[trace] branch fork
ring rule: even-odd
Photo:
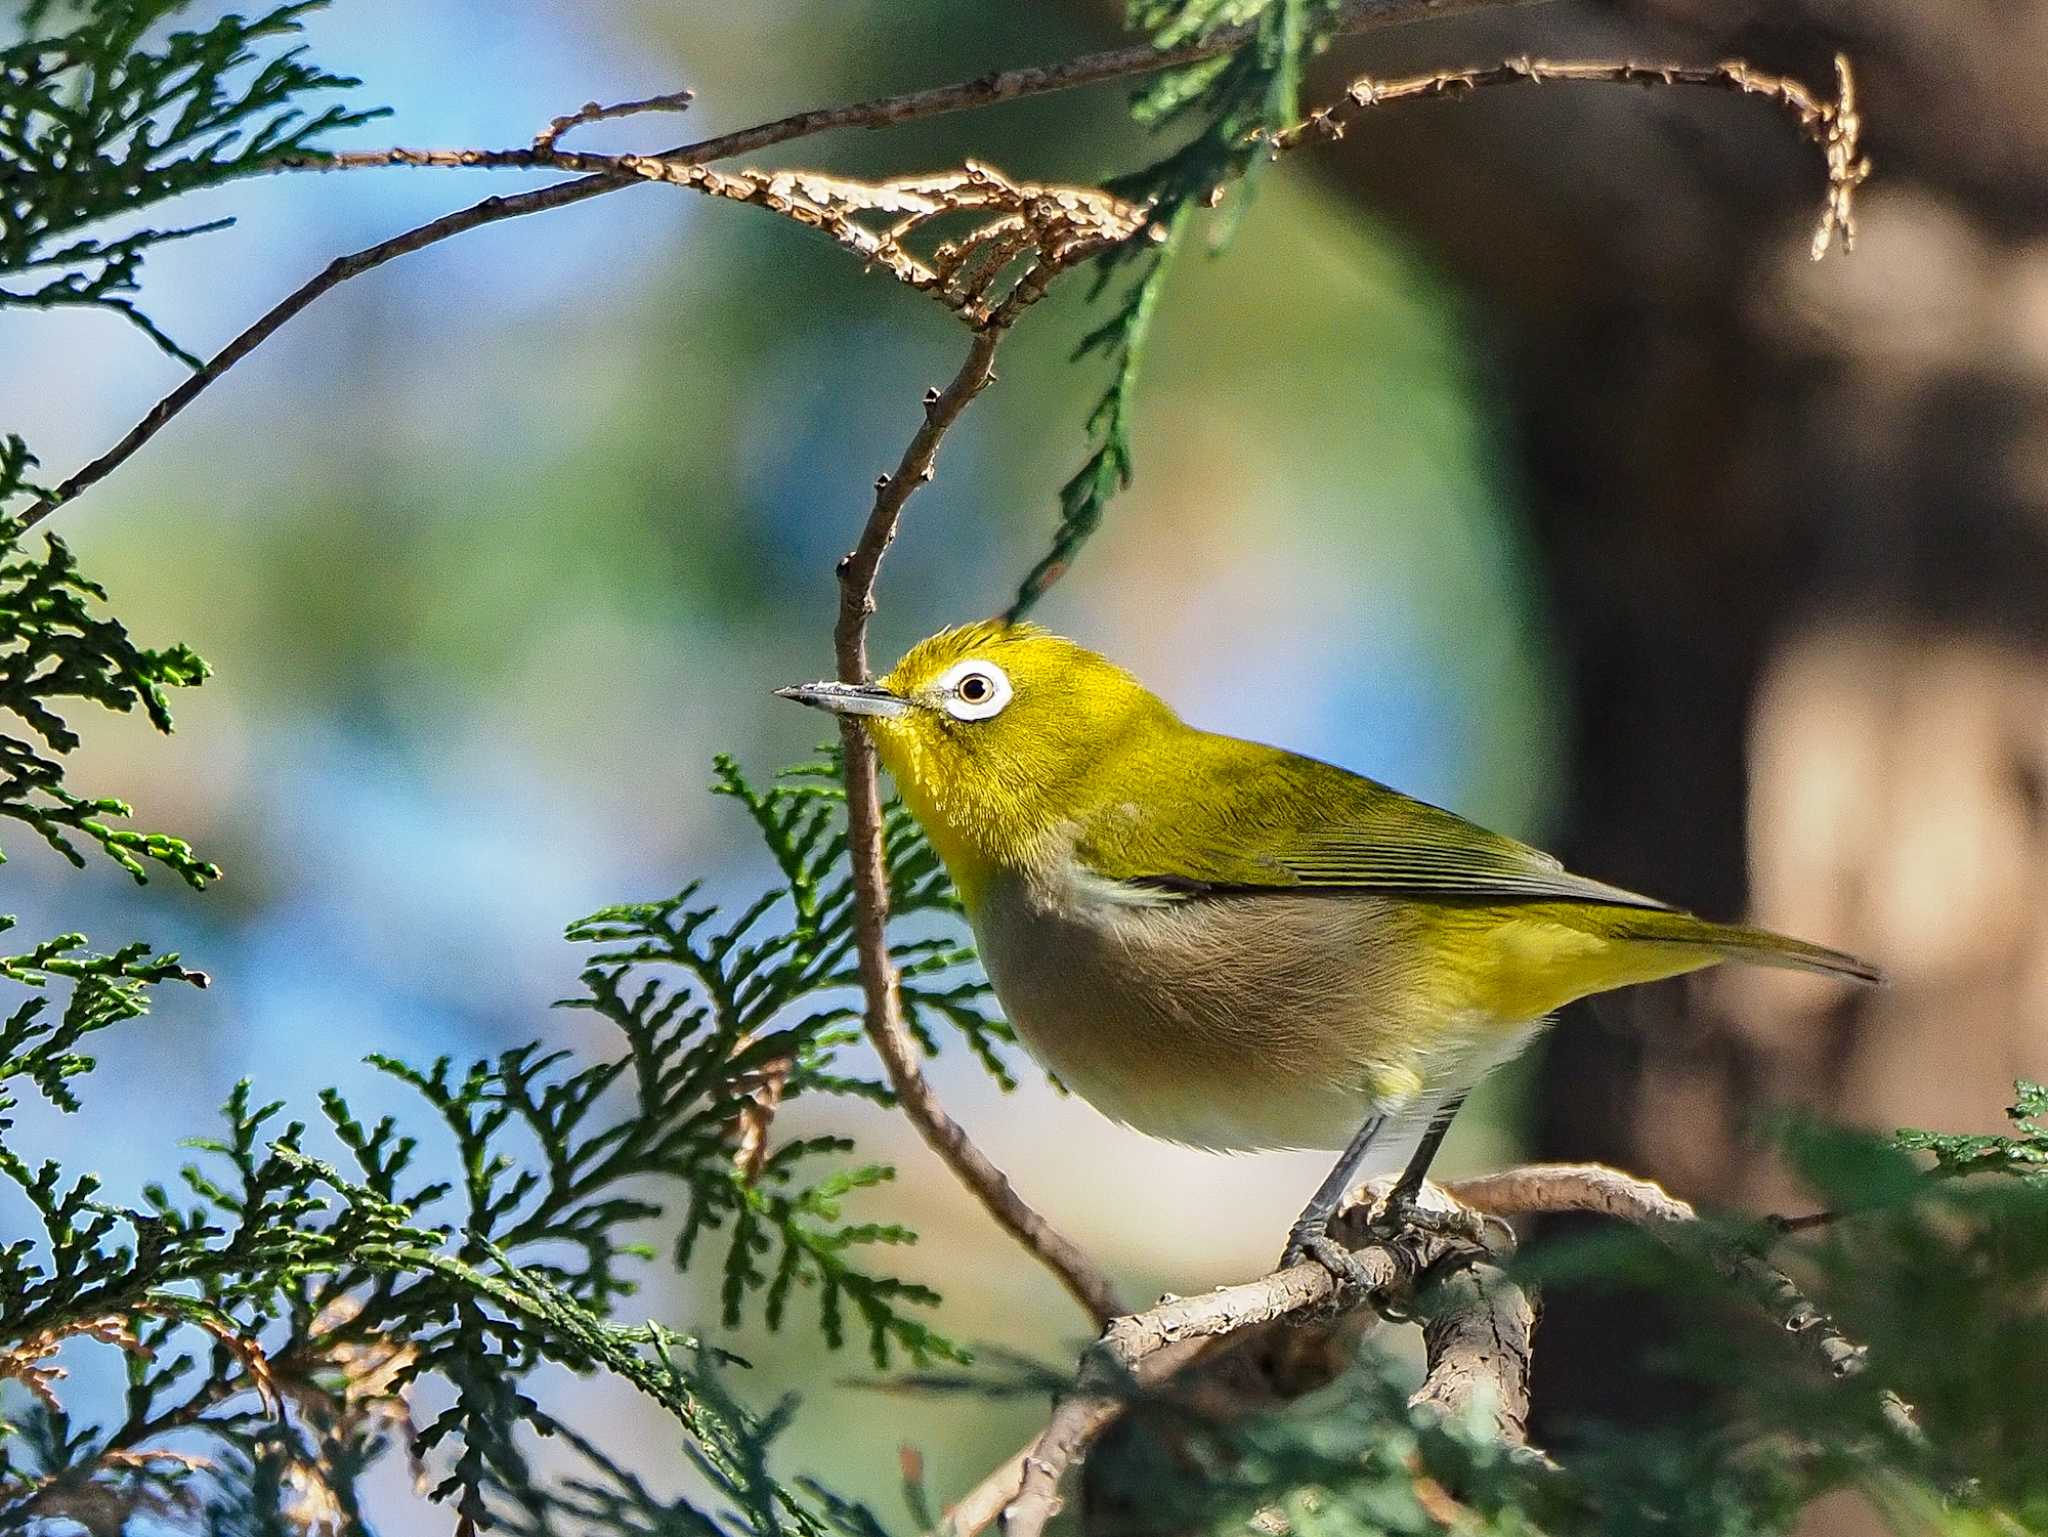
[[[536,168],[581,171],[576,179],[511,195],[495,195],[334,260],[252,323],[161,399],[116,443],[31,503],[17,521],[24,532],[112,473],[226,373],[326,292],[387,262],[483,225],[588,200],[651,178],[765,206],[818,227],[909,285],[937,296],[976,329],[1005,327],[1041,295],[1053,273],[1143,232],[1156,240],[1145,209],[1095,189],[1013,182],[972,161],[960,171],[876,185],[797,172],[710,172],[710,162],[838,129],[881,127],[1180,67],[1233,53],[1254,39],[1256,27],[1246,23],[1164,49],[1141,43],[1042,67],[990,72],[952,85],[799,113],[648,156],[588,156],[560,149],[560,138],[577,125],[646,112],[684,110],[693,93],[682,91],[606,106],[593,102],[554,119],[525,148],[506,150],[390,150],[277,160],[277,170],[321,170],[392,166]],[[1868,175],[1847,61],[1839,59],[1840,93],[1832,104],[1790,81],[1779,94],[1830,157],[1830,202],[1815,244],[1817,256],[1839,235],[1845,245],[1853,238],[1853,192]],[[910,226],[879,232],[857,224],[852,215],[897,198],[943,198],[964,195],[958,207],[995,208],[998,215],[962,240],[944,243],[925,260],[902,251],[902,240],[928,216],[913,208]],[[1549,0],[1344,0],[1320,27],[1327,38],[1357,34],[1455,13],[1545,4]],[[1392,86],[1363,91],[1361,81],[1347,101],[1271,138],[1276,153],[1313,136],[1340,137],[1343,111],[1394,98]],[[1038,255],[1000,302],[991,302],[996,280],[1034,247]],[[1442,94],[1450,87],[1431,75],[1398,94]],[[1679,83],[1683,72],[1658,66],[1656,79]],[[1506,78],[1536,79],[1537,65],[1527,65]],[[1731,64],[1750,83],[1771,79]],[[1741,89],[1763,89],[1728,77],[1719,82]],[[1476,88],[1484,71],[1457,76]]]

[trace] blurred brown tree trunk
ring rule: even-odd
[[[1858,253],[1813,266],[1805,253],[1822,186],[1814,156],[1767,106],[1696,93],[1545,86],[1390,112],[1361,123],[1323,171],[1400,225],[1467,284],[1507,410],[1571,686],[1573,800],[1562,852],[1576,868],[1718,915],[1739,914],[1872,956],[1894,973],[1893,990],[1855,996],[1807,979],[1755,973],[1641,992],[1565,1021],[1547,1048],[1539,1153],[1614,1161],[1712,1203],[1797,1208],[1801,1196],[1744,1131],[1757,1110],[1790,1101],[1866,1126],[1995,1127],[2015,1076],[2048,1074],[2048,94],[2048,0],[1622,0],[1414,30],[1377,41],[1368,66],[1385,73],[1534,52],[1711,61],[1730,55],[1825,84],[1838,47],[1855,58],[1877,177],[1866,192]],[[1539,1343],[1539,1442],[1581,1412],[1643,1412],[1643,1325],[1554,1296]]]

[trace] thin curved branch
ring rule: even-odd
[[[852,720],[842,722],[858,967],[865,1001],[865,1024],[902,1108],[927,1142],[994,1217],[1025,1249],[1047,1266],[1099,1324],[1124,1311],[1112,1284],[1087,1255],[1032,1208],[938,1101],[920,1067],[917,1046],[905,1022],[895,969],[888,958],[886,933],[889,905],[877,760],[865,731]],[[847,682],[864,682],[869,676],[866,639],[877,575],[910,496],[932,478],[940,439],[992,379],[995,353],[1022,305],[1013,305],[975,333],[965,363],[947,386],[926,396],[923,419],[894,472],[878,480],[874,503],[855,547],[838,564],[840,599],[834,639],[839,676]],[[1041,294],[1054,269],[1041,264],[1021,279],[1012,297]]]
[[[265,313],[159,401],[118,442],[29,506],[20,517],[22,528],[32,527],[119,467],[224,374],[323,294],[400,256],[491,223],[579,203],[636,184],[640,176],[609,169],[511,196],[492,196],[335,260]],[[700,165],[842,128],[877,128],[998,103],[1153,73],[1233,51],[1250,38],[1250,29],[1236,27],[1170,50],[1139,43],[1050,65],[987,73],[967,81],[841,106],[798,113],[681,146],[651,159]],[[1546,0],[1351,0],[1330,24],[1330,35],[1361,33],[1468,11],[1550,3]],[[278,170],[392,161],[375,155],[367,161],[280,161]]]
[[[1049,65],[992,71],[965,81],[840,106],[796,113],[670,151],[671,157],[705,161],[732,157],[838,129],[872,129],[1155,73],[1231,53],[1256,36],[1254,24],[1228,28],[1166,50],[1140,42]],[[1476,11],[1549,4],[1553,0],[1348,0],[1322,29],[1329,36],[1360,34]]]
[[[1854,194],[1871,174],[1871,163],[1861,150],[1862,119],[1856,104],[1854,72],[1847,55],[1836,55],[1837,96],[1832,101],[1795,78],[1766,73],[1738,60],[1705,66],[1628,61],[1550,61],[1522,55],[1494,66],[1440,71],[1392,80],[1356,79],[1336,104],[1310,114],[1302,123],[1270,137],[1276,154],[1308,141],[1341,139],[1347,123],[1371,107],[1421,97],[1462,95],[1497,84],[1610,83],[1648,87],[1691,85],[1760,96],[1787,110],[1825,157],[1829,190],[1811,245],[1811,257],[1818,262],[1838,240],[1844,252],[1854,249]]]

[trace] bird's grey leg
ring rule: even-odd
[[[1455,1117],[1465,1102],[1467,1095],[1462,1091],[1448,1099],[1434,1114],[1426,1131],[1388,1197],[1389,1202],[1413,1200],[1419,1193],[1435,1156],[1440,1148]]]
[[[1375,1113],[1364,1122],[1291,1227],[1279,1268],[1285,1269],[1310,1258],[1323,1265],[1339,1283],[1366,1284],[1367,1279],[1355,1258],[1329,1236],[1328,1227],[1372,1143],[1385,1129],[1388,1117]]]
[[[1423,1207],[1418,1199],[1430,1166],[1467,1094],[1461,1091],[1445,1101],[1434,1114],[1419,1144],[1374,1218],[1374,1226],[1396,1229],[1405,1228],[1477,1239],[1479,1232],[1479,1219],[1463,1209],[1449,1212]]]

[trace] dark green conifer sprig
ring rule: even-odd
[[[624,1219],[655,1214],[652,1206],[581,1204],[572,1193],[585,1186],[647,1176],[678,1182],[686,1193],[674,1259],[687,1266],[709,1233],[724,1235],[722,1303],[730,1325],[758,1293],[767,1324],[778,1328],[797,1289],[812,1290],[827,1341],[840,1345],[851,1309],[879,1366],[899,1350],[915,1361],[962,1354],[908,1310],[937,1303],[926,1287],[870,1273],[853,1261],[874,1246],[914,1241],[906,1227],[844,1220],[846,1198],[894,1177],[884,1165],[812,1169],[851,1150],[843,1137],[793,1138],[749,1164],[735,1149],[766,1085],[781,1103],[812,1094],[851,1094],[887,1104],[887,1088],[841,1067],[842,1051],[859,1040],[852,886],[845,859],[843,793],[831,761],[799,767],[760,791],[723,757],[713,787],[743,805],[775,861],[782,880],[728,919],[700,900],[694,884],[663,902],[612,907],[570,926],[570,937],[603,946],[582,974],[587,993],[564,1004],[601,1013],[625,1036],[628,1055],[548,1082],[549,1060],[511,1054],[472,1100],[517,1117],[564,1174],[554,1177],[518,1231],[583,1247]],[[956,932],[894,938],[891,953],[903,975],[906,1008],[923,1038],[935,1047],[938,1022],[957,1028],[1006,1084],[996,1048],[1008,1031],[984,1010],[988,994]],[[958,906],[936,857],[899,806],[887,813],[885,846],[897,919],[955,915]],[[495,1220],[519,1209],[538,1183],[523,1177],[500,1189],[490,1168],[473,1165],[471,1208]],[[592,1111],[616,1084],[638,1107],[628,1128],[600,1130]],[[601,1297],[619,1285],[607,1268],[593,1264],[563,1283]],[[475,1138],[469,1110],[450,1108],[461,1139]]]
[[[1900,1130],[1893,1141],[1902,1149],[1932,1154],[1935,1174],[1947,1177],[1981,1174],[2003,1174],[2034,1181],[2048,1182],[2048,1086],[2021,1079],[2016,1086],[2016,1101],[2005,1113],[2016,1130],[2008,1135],[1949,1134],[1910,1129]]]
[[[425,1097],[453,1139],[449,1179],[421,1173],[422,1147],[389,1116],[365,1123],[335,1091],[320,1096],[326,1132],[343,1152],[336,1162],[309,1153],[306,1127],[240,1084],[177,1194],[151,1184],[135,1209],[106,1203],[96,1177],[30,1163],[0,1140],[0,1172],[30,1209],[41,1235],[0,1249],[0,1374],[27,1375],[40,1401],[0,1443],[0,1520],[61,1514],[67,1491],[98,1491],[134,1510],[184,1498],[232,1529],[258,1530],[282,1502],[309,1497],[353,1511],[357,1472],[400,1439],[437,1466],[433,1493],[479,1525],[518,1490],[522,1508],[557,1512],[532,1485],[523,1432],[553,1426],[524,1383],[543,1364],[621,1376],[676,1415],[704,1471],[762,1532],[843,1530],[859,1509],[770,1479],[763,1458],[787,1411],[754,1419],[705,1375],[709,1356],[656,1326],[620,1322],[647,1224],[672,1212],[681,1221],[673,1258],[686,1266],[720,1233],[722,1308],[734,1323],[753,1307],[778,1327],[799,1289],[813,1293],[822,1332],[834,1346],[857,1328],[878,1364],[965,1359],[919,1315],[939,1300],[929,1289],[873,1270],[861,1256],[914,1238],[906,1227],[849,1218],[847,1200],[890,1177],[887,1167],[845,1162],[851,1143],[833,1135],[772,1138],[759,1093],[888,1095],[838,1060],[860,1038],[842,796],[831,763],[806,765],[761,790],[721,758],[715,788],[741,803],[770,851],[779,880],[729,917],[688,889],[662,902],[613,907],[570,926],[571,937],[599,946],[570,1005],[599,1013],[620,1031],[620,1049],[581,1061],[533,1044],[463,1068],[372,1060]],[[85,955],[73,935],[0,962],[19,981],[71,980],[74,998],[61,1021],[30,1004],[0,1029],[0,1078],[23,1079],[69,1110],[84,1036],[140,1011],[146,985],[195,975],[134,945],[112,956]],[[889,809],[890,884],[909,931],[891,945],[925,1032],[958,1024],[990,1059],[1006,1036],[956,934],[957,905],[940,864],[900,808]],[[125,1411],[112,1425],[74,1425],[42,1370],[56,1345],[81,1334],[120,1349],[129,1363]],[[175,1429],[204,1431],[232,1455],[206,1476],[149,1454]],[[395,1415],[396,1391],[429,1376],[450,1391],[446,1408],[417,1428]],[[758,1159],[742,1156],[750,1124],[764,1140]]]
[[[145,227],[110,236],[88,233],[97,224],[258,170],[281,156],[319,157],[321,136],[382,114],[330,105],[309,113],[298,99],[359,84],[307,62],[300,47],[277,48],[323,0],[297,0],[250,18],[229,14],[203,30],[166,30],[190,0],[87,0],[65,7],[32,0],[20,9],[20,38],[0,48],[0,305],[101,308],[123,316],[169,354],[196,368],[200,362],[159,329],[133,301],[144,256],[157,244],[226,227],[229,218],[169,228]],[[57,18],[66,9],[82,14],[67,28]]]
[[[76,1049],[84,1038],[111,1025],[147,1012],[147,987],[172,980],[205,986],[208,978],[181,965],[176,954],[154,955],[146,944],[134,942],[108,955],[88,952],[83,934],[66,934],[40,942],[23,954],[0,957],[0,977],[39,991],[23,1002],[0,1025],[0,1134],[12,1124],[5,1113],[18,1102],[8,1093],[11,1082],[23,1079],[62,1111],[79,1109],[67,1081],[91,1071],[95,1060]],[[50,998],[44,990],[59,980],[72,986],[60,1015],[49,1016]],[[15,919],[0,915],[0,933],[13,928]]]
[[[770,1465],[775,1442],[790,1425],[797,1401],[785,1396],[765,1415],[749,1409],[727,1386],[723,1363],[700,1349],[668,1352],[662,1365],[690,1384],[696,1414],[683,1453],[717,1501],[656,1494],[641,1477],[587,1437],[559,1422],[547,1422],[546,1432],[568,1444],[589,1469],[546,1485],[498,1486],[500,1527],[512,1537],[811,1537],[883,1537],[887,1530],[866,1506],[838,1495],[812,1479],[782,1479]]]
[[[10,433],[0,438],[0,510],[4,510],[17,497],[47,497],[50,493],[47,488],[31,480],[29,475],[39,462],[21,437]]]
[[[1159,130],[1199,121],[1194,136],[1151,165],[1105,184],[1120,197],[1151,204],[1163,241],[1124,242],[1105,251],[1092,294],[1099,296],[1133,268],[1111,315],[1078,344],[1074,360],[1100,355],[1110,363],[1111,381],[1088,416],[1089,454],[1059,492],[1059,520],[1050,549],[1024,578],[1008,614],[1021,618],[1062,574],[1099,524],[1107,504],[1133,479],[1131,436],[1135,396],[1150,332],[1169,272],[1187,237],[1195,210],[1229,194],[1235,199],[1218,238],[1226,238],[1270,156],[1265,135],[1291,125],[1300,115],[1299,95],[1303,64],[1321,42],[1318,27],[1337,9],[1332,0],[1128,0],[1127,23],[1164,49],[1200,39],[1227,28],[1252,24],[1253,36],[1234,52],[1164,73],[1134,96],[1131,110],[1136,121]]]
[[[421,1217],[450,1187],[406,1180],[417,1147],[387,1118],[366,1129],[332,1093],[322,1101],[331,1128],[356,1162],[358,1179],[304,1152],[305,1125],[280,1122],[278,1104],[256,1105],[245,1082],[229,1097],[226,1135],[194,1144],[209,1160],[183,1171],[184,1198],[151,1185],[139,1211],[104,1205],[91,1175],[67,1182],[53,1163],[35,1170],[0,1148],[0,1172],[12,1177],[42,1225],[42,1240],[0,1250],[0,1375],[26,1375],[37,1402],[0,1434],[0,1529],[58,1517],[94,1492],[134,1515],[175,1499],[251,1519],[284,1498],[356,1508],[355,1477],[402,1437],[415,1455],[448,1454],[434,1493],[478,1525],[490,1520],[487,1491],[529,1484],[520,1429],[547,1421],[522,1384],[544,1362],[623,1377],[671,1412],[696,1441],[736,1434],[719,1405],[699,1406],[697,1373],[714,1357],[660,1327],[617,1324],[560,1282],[561,1269],[513,1253],[485,1236]],[[128,1384],[122,1416],[110,1425],[77,1425],[58,1403],[46,1359],[64,1339],[81,1335],[118,1347],[128,1360]],[[396,1394],[429,1375],[453,1388],[453,1402],[423,1427],[412,1427]],[[163,1451],[162,1438],[190,1430],[210,1438],[206,1472]]]
[[[77,867],[86,863],[74,840],[92,842],[140,882],[147,878],[143,860],[153,861],[200,889],[221,872],[178,837],[113,826],[108,819],[130,817],[133,809],[117,798],[82,796],[66,787],[60,758],[79,746],[79,736],[60,711],[75,700],[126,713],[139,708],[160,732],[172,730],[168,691],[198,685],[209,673],[204,661],[183,644],[160,649],[138,647],[123,624],[100,610],[106,589],[83,575],[65,542],[49,534],[41,559],[18,550],[11,528],[0,522],[0,708],[19,721],[22,731],[0,730],[0,814],[29,826]]]

